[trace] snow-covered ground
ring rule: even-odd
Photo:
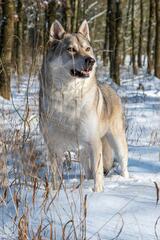
[[[42,163],[45,155],[43,142],[39,133],[38,124],[38,84],[36,78],[32,78],[29,83],[28,93],[26,91],[27,81],[27,77],[25,76],[20,87],[20,93],[17,92],[16,84],[14,80],[12,88],[13,97],[10,102],[0,99],[0,124],[1,134],[0,138],[1,148],[1,156],[7,153],[7,167],[10,186],[6,199],[1,190],[0,205],[0,240],[7,239],[18,239],[18,229],[23,229],[27,226],[28,230],[26,239],[32,239],[34,235],[36,239],[69,239],[99,239],[108,240],[112,239],[127,240],[152,240],[160,238],[160,223],[158,218],[160,215],[160,209],[159,202],[156,206],[157,195],[158,191],[156,191],[155,182],[159,185],[160,181],[160,80],[147,75],[142,70],[138,76],[133,76],[129,67],[124,67],[121,73],[122,81],[122,85],[119,89],[109,80],[101,69],[101,80],[107,80],[117,91],[122,98],[126,117],[126,127],[129,149],[129,167],[130,179],[126,180],[117,174],[116,169],[112,170],[110,174],[105,179],[105,189],[103,193],[98,193],[92,192],[93,181],[84,181],[81,186],[76,178],[76,173],[72,171],[68,175],[69,180],[62,184],[62,188],[57,194],[52,189],[50,182],[39,179],[43,174],[47,174],[48,169],[45,165],[39,164],[41,158]],[[35,154],[38,161],[36,166],[42,166],[42,171],[38,172],[38,181],[33,180],[33,185],[30,177],[22,177],[22,179],[17,179],[18,174],[24,173],[34,177],[34,171],[28,163],[34,154]],[[28,155],[33,144],[35,149],[31,155]],[[17,148],[18,143],[25,146],[22,148]],[[75,170],[78,170],[78,166],[75,166]],[[29,129],[29,139],[27,134]]]

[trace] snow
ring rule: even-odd
[[[50,180],[48,186],[50,192],[46,195],[47,189],[42,175],[48,173],[48,166],[44,167],[43,171],[38,175],[39,182],[35,192],[30,178],[23,175],[19,185],[18,180],[14,181],[16,174],[21,173],[21,167],[15,174],[13,166],[22,165],[19,153],[12,150],[11,144],[11,140],[17,143],[15,134],[15,130],[20,132],[19,141],[23,142],[21,137],[26,129],[25,137],[30,127],[30,137],[35,144],[37,150],[42,161],[45,154],[43,141],[39,133],[38,122],[38,83],[37,79],[33,77],[29,84],[29,90],[28,99],[26,93],[27,77],[25,75],[20,86],[20,93],[17,91],[15,78],[13,78],[12,85],[13,100],[7,101],[0,98],[0,126],[2,130],[0,141],[2,142],[1,150],[3,153],[4,139],[7,141],[6,146],[8,153],[7,157],[8,163],[7,167],[10,186],[7,197],[0,205],[0,240],[7,239],[17,239],[18,233],[18,223],[22,215],[26,214],[28,221],[29,236],[28,239],[32,239],[33,232],[37,237],[39,233],[44,239],[50,239],[50,230],[53,231],[53,236],[57,239],[70,239],[98,239],[109,240],[113,239],[126,240],[151,240],[160,238],[160,230],[158,218],[160,215],[160,205],[155,203],[157,199],[155,183],[160,184],[160,80],[152,76],[146,75],[145,70],[141,70],[137,76],[133,76],[130,67],[123,67],[121,71],[122,83],[122,87],[117,87],[107,77],[104,69],[100,68],[100,74],[101,80],[106,81],[114,87],[122,98],[126,119],[126,131],[129,149],[129,167],[130,178],[126,180],[118,174],[118,167],[116,166],[105,179],[105,188],[103,193],[96,193],[92,191],[93,181],[84,181],[83,184],[79,184],[78,176],[79,172],[79,164],[75,163],[73,169],[66,173],[65,180],[62,184],[62,188],[57,194],[52,188]],[[24,129],[24,122],[21,120],[26,118],[26,110],[29,105],[29,111],[27,121],[29,124]],[[26,141],[26,148],[24,148],[24,156],[28,154],[29,148]],[[15,198],[15,192],[20,200],[17,208]],[[141,83],[144,89],[137,90]],[[42,230],[38,233],[38,227],[42,225]],[[54,224],[51,230],[50,224]],[[3,191],[1,190],[1,199]]]

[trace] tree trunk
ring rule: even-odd
[[[79,0],[75,0],[74,3],[74,13],[73,26],[73,30],[72,28],[73,32],[76,32],[78,23],[78,12]]]
[[[45,43],[46,26],[46,7],[44,3],[42,6],[42,4],[38,2],[37,4],[38,6],[38,36],[39,34],[38,39],[39,43],[38,44],[38,48],[39,46],[38,52],[41,53],[39,54],[44,53]]]
[[[140,0],[140,24],[139,37],[139,41],[138,56],[138,67],[141,68],[142,68],[142,52],[143,38],[143,17],[144,19],[143,12],[143,0]]]
[[[115,48],[114,65],[113,78],[114,82],[120,85],[120,72],[121,56],[122,40],[122,8],[124,1],[122,0],[120,0],[116,2],[116,27]]]
[[[0,57],[1,57],[0,68],[0,95],[7,99],[10,99],[11,90],[10,89],[11,66],[12,49],[14,30],[14,1],[12,0],[7,0],[9,1],[3,0],[2,1],[2,7],[3,21],[1,29]]]
[[[156,6],[155,4],[156,14],[156,31],[155,46],[155,76],[159,78],[160,78],[160,2],[159,0],[155,0]]]
[[[72,28],[72,12],[71,1],[70,0],[66,0],[66,30],[69,32],[71,32]]]
[[[136,58],[135,47],[135,35],[136,37],[135,32],[135,23],[134,16],[135,18],[134,14],[135,15],[134,11],[135,5],[135,0],[132,0],[132,15],[131,26],[131,30],[132,46],[132,59],[133,73],[136,74],[137,74]]]
[[[22,76],[23,72],[23,2],[22,0],[18,0],[17,11],[18,16],[17,29],[16,44],[17,42],[16,47],[16,61],[18,77],[19,79]]]
[[[126,40],[128,33],[129,20],[131,5],[131,0],[128,0],[128,5],[127,9],[126,18],[123,31],[124,31],[123,38],[123,57],[122,62],[123,66],[125,64],[126,52]]]
[[[109,35],[109,49],[110,69],[110,76],[113,80],[113,81],[119,85],[120,85],[120,71],[121,57],[122,37],[122,11],[125,1],[121,0],[120,1],[116,1],[108,0],[108,15]]]
[[[115,43],[116,39],[114,38],[116,38],[115,34],[116,32],[115,15],[115,1],[109,0],[108,1],[108,17],[109,33],[109,52],[110,68],[110,77],[113,78],[114,69],[114,65],[115,49]]]
[[[107,53],[109,42],[109,37],[108,39],[109,35],[109,31],[108,20],[108,10],[107,10],[106,14],[106,18],[105,33],[104,43],[103,50],[103,64],[105,67],[108,63],[108,51]]]
[[[48,18],[48,30],[47,28],[48,32],[48,34],[49,36],[49,32],[52,24],[55,20],[56,18],[56,7],[57,9],[56,2],[54,1],[50,1],[48,4],[48,10],[46,18]]]
[[[148,33],[147,50],[147,60],[148,58],[147,70],[148,74],[152,74],[151,73],[154,67],[153,58],[152,49],[153,51],[153,39],[154,33],[153,28],[155,12],[155,2],[154,0],[150,0],[149,13],[149,18]]]

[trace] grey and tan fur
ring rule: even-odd
[[[109,171],[113,165],[112,149],[120,163],[122,176],[128,177],[127,162],[128,164],[128,150],[125,133],[121,100],[112,88],[106,84],[101,84],[97,82],[95,75],[95,70],[96,66],[95,59],[90,43],[89,31],[87,22],[85,21],[81,24],[78,33],[70,34],[65,32],[59,21],[55,21],[51,26],[50,35],[50,46],[44,59],[40,75],[40,92],[39,96],[40,104],[39,108],[40,118],[40,127],[49,150],[49,154],[53,162],[54,183],[56,188],[57,178],[61,176],[62,164],[62,157],[65,151],[78,150],[78,156],[85,170],[86,179],[94,178],[94,190],[98,192],[104,190],[104,183],[103,170]]]

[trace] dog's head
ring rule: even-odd
[[[64,68],[67,72],[69,74],[73,77],[85,78],[90,77],[90,75],[94,72],[95,68],[95,59],[94,55],[93,50],[90,43],[89,29],[88,24],[86,20],[84,20],[79,29],[77,33],[66,33],[64,29],[60,23],[56,20],[52,25],[50,31],[50,61],[55,61],[59,63],[59,67],[64,67]]]

